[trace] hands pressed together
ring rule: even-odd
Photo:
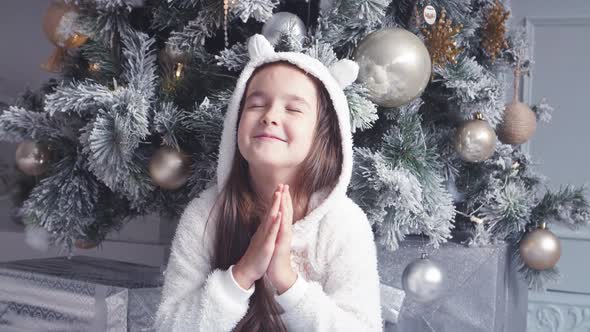
[[[270,281],[277,290],[278,294],[282,294],[294,284],[297,278],[297,273],[292,269],[290,259],[293,216],[293,205],[288,185],[280,184],[273,195],[273,202],[269,211],[258,227],[245,253],[233,269],[234,278],[242,288],[247,289],[251,287],[255,281],[266,275]]]

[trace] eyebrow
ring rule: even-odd
[[[310,107],[309,103],[303,98],[297,95],[291,94],[287,94],[286,97],[286,99],[300,102],[304,103],[306,106]],[[251,94],[247,96],[246,100],[247,100],[252,97],[261,97],[265,98],[266,96],[266,94],[264,92],[260,91],[255,91],[251,93]]]

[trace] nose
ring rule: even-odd
[[[279,114],[278,107],[274,105],[271,105],[262,116],[261,121],[263,124],[268,125],[268,124],[277,125],[278,123],[279,118]]]

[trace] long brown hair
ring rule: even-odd
[[[236,264],[245,252],[267,206],[262,206],[260,197],[255,191],[250,180],[247,162],[238,150],[237,142],[231,171],[225,186],[217,198],[215,206],[220,208],[212,219],[217,225],[216,230],[212,268],[228,269],[230,265]],[[290,185],[294,204],[301,207],[308,202],[310,194],[326,188],[332,189],[336,184],[341,171],[343,158],[340,132],[337,116],[325,87],[316,77],[308,75],[314,81],[318,94],[318,118],[311,150],[299,168],[298,182]],[[233,331],[287,331],[284,323],[280,317],[280,309],[274,298],[269,281],[262,278],[255,282],[255,293],[250,297],[248,311]],[[252,78],[262,69],[269,65],[280,63],[288,64],[302,71],[297,67],[285,61],[281,61],[259,66],[250,77],[240,104],[239,119],[244,105],[245,95]]]

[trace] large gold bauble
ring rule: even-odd
[[[519,251],[523,261],[529,267],[536,270],[546,270],[554,267],[558,261],[561,255],[561,246],[559,238],[550,231],[548,229],[538,228],[526,234],[520,243]]]
[[[475,119],[466,121],[457,129],[454,142],[456,150],[462,159],[469,162],[479,162],[487,159],[491,157],[495,150],[497,140],[496,135],[492,127],[484,120]]]

